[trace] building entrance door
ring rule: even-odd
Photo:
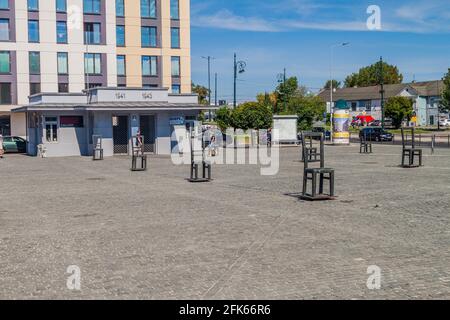
[[[113,132],[114,154],[128,154],[129,138],[129,125],[128,116],[112,116]]]
[[[140,129],[141,135],[145,136],[144,137],[144,152],[147,153],[154,153],[155,151],[155,139],[156,135],[155,130],[156,127],[155,122],[155,116],[151,115],[141,115],[140,118]]]

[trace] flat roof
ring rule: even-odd
[[[99,102],[101,103],[81,104],[57,103],[51,103],[35,104],[19,107],[12,110],[12,112],[41,111],[116,111],[160,111],[169,110],[167,111],[176,110],[197,110],[218,109],[219,107],[210,106],[198,104],[186,103],[151,102]]]

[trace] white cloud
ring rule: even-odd
[[[199,27],[223,29],[238,31],[261,32],[286,32],[300,30],[345,31],[368,31],[365,20],[369,17],[364,10],[359,14],[343,11],[339,15],[332,13],[339,9],[322,2],[307,0],[285,0],[278,3],[269,3],[261,4],[264,10],[255,10],[255,14],[260,11],[267,12],[276,12],[280,14],[272,14],[270,19],[263,16],[251,16],[237,15],[227,9],[222,9],[212,14],[204,13],[209,10],[196,9],[192,17],[192,26]],[[405,5],[398,7],[391,8],[387,6],[382,6],[382,27],[381,31],[388,32],[433,33],[442,32],[446,33],[450,31],[448,0],[444,2],[437,0],[430,0],[424,3]],[[287,8],[291,8],[289,18],[282,17],[286,12]],[[298,16],[298,18],[293,17],[292,13]]]
[[[231,11],[223,9],[216,13],[212,15],[197,15],[192,18],[192,25],[198,27],[202,27],[223,29],[241,31],[266,32],[277,32],[282,31],[270,22],[260,18],[254,17],[245,17],[234,15]]]

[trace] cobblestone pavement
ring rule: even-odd
[[[290,194],[300,192],[302,167],[298,148],[282,148],[281,153],[281,169],[277,176],[261,176],[259,166],[249,165],[214,166],[213,173],[215,180],[208,184],[189,184],[185,179],[190,169],[186,166],[173,166],[169,158],[150,156],[148,172],[131,173],[129,157],[117,157],[94,163],[90,158],[56,158],[40,159],[23,156],[8,156],[0,162],[0,299],[60,299],[387,299],[450,299],[450,150],[437,150],[433,156],[425,149],[425,166],[417,169],[400,169],[400,147],[376,146],[374,155],[359,155],[358,146],[344,147],[327,147],[328,166],[336,168],[338,200],[313,203],[300,201]],[[81,267],[81,291],[71,291],[66,288],[67,268],[70,264]],[[366,285],[370,265],[381,267],[382,285],[380,290],[369,290]]]

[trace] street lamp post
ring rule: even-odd
[[[233,103],[233,107],[236,108],[237,104],[237,79],[238,73],[241,74],[245,72],[246,64],[244,61],[237,61],[237,57],[235,52],[234,57],[234,92],[233,96],[234,98]]]
[[[278,74],[278,83],[283,83],[283,86],[287,85],[286,84],[286,69],[285,67],[282,74]],[[287,107],[287,101],[285,96],[283,97],[284,103],[284,111],[286,111]],[[285,87],[284,89],[286,89]]]
[[[349,45],[351,43],[347,42],[343,42],[345,43],[336,44],[331,46],[330,49],[331,53],[330,66],[330,119],[331,123],[330,136],[330,140],[332,144],[333,142],[333,111],[334,107],[333,98],[333,73],[334,53],[334,49],[337,47],[344,47]]]
[[[208,57],[202,56],[202,58],[207,60],[208,62],[208,102],[210,108],[211,105],[211,60],[215,57],[207,56]],[[209,108],[209,121],[211,121],[211,109]]]

